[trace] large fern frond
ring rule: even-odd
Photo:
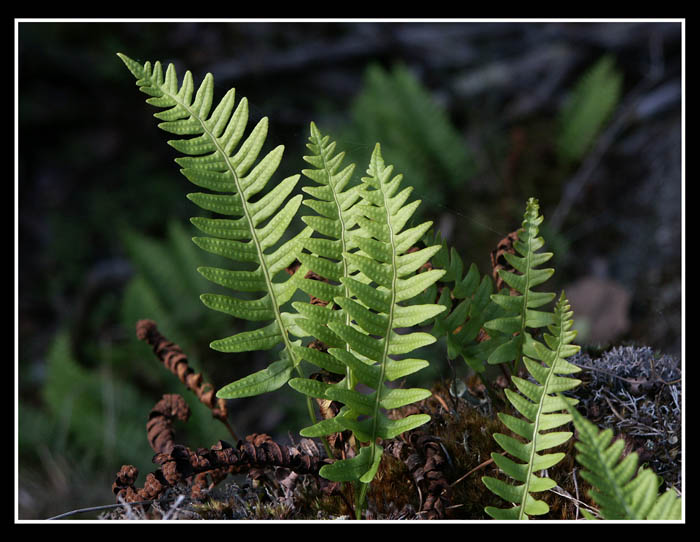
[[[613,440],[614,434],[611,429],[600,430],[574,408],[574,404],[570,403],[568,410],[572,417],[578,436],[575,446],[578,451],[576,459],[584,467],[580,475],[593,486],[589,494],[599,507],[599,512],[603,519],[614,520],[682,520],[682,501],[672,488],[659,495],[658,491],[659,479],[648,467],[637,470],[638,456],[634,451],[623,458],[624,439]],[[583,512],[590,518],[590,514]]]
[[[571,390],[580,384],[580,380],[565,376],[581,370],[564,359],[574,354],[581,348],[571,344],[577,332],[571,330],[573,323],[568,303],[563,292],[554,311],[554,322],[549,328],[550,334],[544,334],[546,346],[538,342],[534,343],[536,354],[535,359],[524,357],[525,366],[534,381],[512,376],[519,393],[507,389],[506,394],[509,401],[525,419],[499,412],[499,419],[514,433],[524,440],[498,433],[493,437],[515,460],[503,454],[493,453],[492,458],[502,471],[516,481],[515,486],[493,477],[483,477],[484,484],[492,491],[505,500],[514,504],[512,508],[504,509],[486,507],[485,512],[497,519],[528,519],[528,515],[542,515],[549,511],[548,505],[543,501],[536,499],[530,494],[550,489],[557,484],[548,477],[536,476],[536,472],[550,468],[564,458],[564,453],[539,453],[544,450],[558,446],[569,440],[571,432],[552,430],[571,421],[571,415],[565,412],[567,405],[560,392]]]
[[[502,290],[490,298],[505,310],[507,315],[490,320],[484,324],[485,328],[505,335],[510,338],[492,351],[487,361],[492,364],[514,361],[514,369],[517,370],[520,357],[524,354],[532,357],[537,355],[534,346],[534,341],[528,329],[542,328],[553,323],[552,313],[536,309],[552,301],[555,297],[555,293],[536,292],[531,289],[547,281],[555,271],[551,268],[537,269],[554,255],[550,252],[538,252],[544,245],[544,240],[539,235],[539,225],[543,222],[543,218],[539,213],[538,199],[530,198],[527,203],[521,230],[518,235],[518,240],[514,242],[514,248],[519,255],[505,253],[506,260],[518,273],[511,272],[501,269],[498,274],[516,295],[510,295]]]
[[[399,191],[402,175],[392,176],[393,166],[385,166],[379,144],[374,149],[367,174],[359,191],[363,201],[356,206],[361,212],[355,218],[362,234],[354,233],[354,241],[362,251],[343,253],[349,265],[358,271],[356,276],[341,277],[340,281],[353,296],[336,296],[333,301],[350,317],[350,322],[330,321],[326,324],[350,348],[329,348],[329,354],[350,370],[359,383],[373,390],[369,394],[348,387],[346,382],[327,384],[300,379],[292,379],[289,384],[306,394],[342,402],[344,406],[336,417],[302,430],[303,436],[319,436],[350,429],[358,441],[366,444],[355,457],[323,467],[321,474],[329,479],[339,481],[358,481],[366,485],[374,478],[383,450],[377,439],[389,439],[427,422],[430,418],[425,414],[412,415],[402,419],[391,419],[385,412],[423,399],[431,395],[428,390],[390,388],[386,383],[414,372],[428,365],[427,361],[416,359],[393,359],[436,341],[432,335],[422,332],[399,334],[395,329],[409,327],[433,317],[444,310],[443,306],[433,304],[411,305],[406,303],[430,286],[444,274],[444,269],[415,273],[440,247],[432,247],[412,252],[407,252],[426,232],[431,224],[427,222],[411,228],[404,228],[420,201],[405,203],[411,192],[410,187]]]
[[[268,118],[261,119],[247,137],[243,138],[248,122],[248,103],[244,97],[235,108],[235,89],[229,90],[212,112],[214,83],[211,73],[206,75],[193,98],[194,84],[192,74],[188,70],[179,84],[174,65],[170,64],[164,74],[160,62],[141,64],[120,53],[119,56],[136,78],[139,89],[149,96],[146,103],[165,109],[154,116],[163,121],[157,126],[178,137],[167,142],[185,156],[176,159],[184,176],[192,183],[209,191],[189,194],[188,198],[198,206],[222,218],[192,217],[191,222],[207,236],[192,239],[203,250],[222,256],[237,263],[237,270],[203,266],[197,270],[210,281],[238,292],[249,292],[258,296],[252,299],[215,294],[202,294],[201,299],[209,308],[249,321],[266,323],[262,327],[213,341],[210,347],[223,352],[239,352],[271,349],[281,344],[280,359],[262,370],[222,388],[217,395],[224,398],[242,397],[271,391],[284,385],[299,362],[293,351],[288,331],[292,319],[279,308],[291,298],[296,288],[296,278],[277,283],[274,277],[294,260],[296,240],[311,235],[311,228],[306,228],[298,236],[279,244],[301,203],[302,195],[297,195],[285,202],[300,178],[296,175],[285,179],[263,194],[264,189],[280,163],[284,148],[279,145],[258,161],[258,156],[266,139]]]
[[[475,161],[463,137],[451,122],[447,113],[434,99],[430,92],[406,66],[397,65],[388,71],[374,63],[366,69],[363,89],[351,107],[352,124],[346,129],[343,139],[355,141],[381,141],[385,153],[391,153],[393,163],[399,171],[410,172],[412,185],[416,191],[438,204],[443,203],[451,190],[460,189],[475,171]]]

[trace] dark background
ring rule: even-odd
[[[184,393],[176,379],[158,367],[147,346],[136,341],[133,325],[138,318],[154,317],[168,337],[184,346],[192,364],[218,387],[265,364],[263,357],[235,358],[208,350],[208,341],[231,334],[240,324],[202,307],[196,296],[208,288],[193,272],[206,256],[182,243],[193,233],[187,219],[198,212],[184,196],[191,189],[173,162],[175,154],[125,67],[115,54],[120,51],[139,61],[174,62],[181,77],[188,68],[198,83],[207,71],[215,75],[215,101],[231,86],[250,100],[252,122],[264,115],[271,119],[267,147],[285,144],[285,157],[276,178],[299,173],[312,120],[358,163],[356,174],[363,174],[375,141],[381,140],[386,163],[395,163],[422,202],[422,217],[432,220],[468,264],[475,261],[482,273],[490,273],[489,253],[503,236],[519,227],[527,197],[538,197],[545,220],[542,232],[555,256],[556,271],[547,291],[567,289],[583,345],[646,344],[666,354],[681,354],[682,68],[681,23],[355,22],[90,23],[18,22],[18,78],[19,404],[19,518],[45,518],[75,507],[112,503],[111,479],[122,463],[135,463],[145,475],[151,468],[144,426],[147,412],[163,393]],[[584,74],[603,58],[610,58],[620,85],[611,110],[585,151],[565,161],[561,158],[562,112]],[[391,111],[392,99],[377,93],[404,69],[446,118],[457,148],[453,156],[420,143],[434,137],[417,120],[426,110]],[[279,435],[298,432],[304,409],[293,394],[242,401],[231,411],[238,433],[263,432]],[[189,445],[208,446],[227,435],[201,411],[178,433]],[[439,350],[426,380],[448,376],[449,368]]]

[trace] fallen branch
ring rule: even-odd
[[[298,474],[309,474],[318,475],[319,468],[328,462],[320,453],[314,442],[306,439],[297,446],[289,446],[278,444],[267,435],[252,434],[235,447],[221,440],[210,449],[202,448],[194,450],[182,445],[174,445],[168,453],[156,453],[152,461],[161,466],[157,471],[148,475],[144,487],[138,490],[134,485],[139,472],[136,467],[124,464],[111,488],[116,496],[130,502],[156,499],[162,495],[170,488],[183,484],[189,487],[193,498],[201,498],[203,490],[212,487],[224,479],[228,474],[247,473],[255,477],[264,469],[282,467]]]

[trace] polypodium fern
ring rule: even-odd
[[[499,412],[499,418],[513,432],[524,440],[498,433],[494,434],[494,438],[505,451],[517,460],[511,459],[504,454],[493,453],[492,458],[499,468],[519,484],[513,485],[492,477],[482,477],[484,484],[492,491],[505,500],[514,504],[512,508],[504,509],[486,507],[485,512],[497,519],[528,519],[528,515],[542,515],[549,511],[548,505],[543,501],[535,499],[530,493],[545,491],[557,485],[551,478],[536,476],[536,472],[550,468],[558,463],[566,455],[562,452],[542,454],[538,452],[563,444],[572,436],[571,432],[552,430],[571,421],[571,415],[564,412],[568,405],[559,392],[571,390],[580,384],[580,380],[564,376],[581,370],[564,359],[574,354],[581,348],[571,344],[577,333],[571,330],[573,323],[568,303],[563,292],[554,311],[554,323],[548,328],[552,334],[544,334],[546,345],[534,341],[535,359],[523,358],[525,365],[534,382],[513,375],[512,379],[520,393],[507,389],[506,394],[509,401],[525,419]]]
[[[399,334],[395,329],[413,326],[437,315],[445,307],[434,304],[411,305],[406,303],[444,275],[444,269],[415,273],[439,247],[430,247],[414,252],[407,252],[425,233],[432,223],[427,222],[411,228],[403,229],[420,201],[404,204],[411,193],[411,187],[398,191],[402,175],[392,176],[393,166],[385,166],[378,143],[373,152],[367,174],[359,191],[363,201],[355,206],[360,211],[355,219],[361,230],[352,236],[360,251],[343,253],[349,265],[358,271],[356,276],[344,276],[339,279],[352,296],[337,296],[333,300],[349,316],[350,322],[331,320],[317,322],[326,325],[347,344],[348,348],[329,348],[328,353],[350,371],[357,382],[373,390],[365,394],[344,380],[336,384],[329,384],[306,379],[291,379],[290,386],[313,397],[335,400],[344,404],[337,416],[302,430],[303,436],[319,436],[350,429],[358,441],[365,443],[355,457],[338,461],[321,469],[321,474],[331,480],[358,482],[357,511],[359,515],[367,487],[376,473],[383,451],[377,439],[389,439],[428,422],[427,414],[414,414],[401,419],[391,419],[384,411],[400,407],[430,396],[429,390],[391,388],[386,383],[425,367],[429,362],[418,359],[394,359],[393,356],[405,354],[436,341],[432,335],[422,332]]]
[[[485,371],[485,361],[493,350],[509,338],[505,336],[486,339],[482,329],[485,322],[504,315],[504,310],[490,299],[493,293],[493,284],[489,275],[481,276],[476,265],[472,263],[466,273],[462,259],[456,250],[436,235],[431,242],[439,243],[440,249],[431,260],[432,266],[447,271],[440,280],[441,288],[437,303],[445,306],[447,310],[433,318],[431,333],[438,339],[444,337],[446,341],[447,357],[451,360],[461,355],[469,367],[478,372]],[[433,285],[427,293],[434,299],[437,295],[437,288]]]
[[[308,147],[314,154],[303,157],[313,168],[301,171],[304,175],[315,182],[318,186],[306,186],[301,189],[312,197],[303,200],[304,205],[315,211],[316,215],[301,218],[318,235],[301,240],[298,246],[297,258],[317,276],[313,278],[303,278],[297,283],[300,289],[310,295],[315,303],[294,302],[293,306],[302,317],[296,320],[297,326],[322,343],[326,347],[337,347],[346,348],[346,343],[326,325],[332,321],[350,323],[349,316],[334,306],[333,299],[338,296],[351,297],[348,286],[340,282],[343,278],[352,276],[351,266],[343,254],[358,249],[351,230],[356,229],[357,208],[353,206],[359,199],[358,185],[347,188],[356,165],[350,164],[339,171],[345,153],[334,153],[336,145],[328,136],[323,136],[314,123],[311,123]],[[315,348],[296,346],[296,350],[301,358],[332,372],[346,373],[348,385],[352,387],[349,369],[329,355]]]
[[[299,362],[287,331],[291,317],[279,309],[296,291],[295,278],[280,282],[275,281],[275,276],[294,260],[296,239],[311,235],[311,228],[305,228],[297,237],[275,246],[285,233],[301,202],[301,195],[294,196],[282,206],[301,176],[297,175],[282,180],[261,197],[253,198],[261,193],[279,165],[284,148],[280,145],[258,161],[258,155],[266,138],[268,122],[266,117],[260,120],[241,144],[248,121],[248,107],[246,98],[240,100],[235,110],[234,89],[228,91],[210,115],[213,98],[213,76],[207,73],[192,100],[194,85],[191,73],[187,71],[180,85],[174,67],[171,63],[164,74],[160,62],[140,64],[119,52],[119,56],[136,78],[139,89],[149,96],[147,103],[165,109],[154,116],[163,121],[157,126],[179,137],[167,143],[186,156],[176,158],[184,176],[194,184],[215,193],[191,193],[188,198],[202,208],[225,218],[191,218],[192,223],[208,236],[193,238],[194,242],[203,249],[242,264],[243,269],[199,268],[199,272],[211,281],[239,292],[251,292],[262,296],[254,299],[246,299],[216,294],[203,294],[200,299],[210,308],[250,321],[267,323],[262,327],[211,342],[211,347],[222,352],[238,352],[271,349],[282,343],[280,359],[266,368],[222,388],[217,395],[224,398],[244,397],[274,390],[284,385]]]
[[[558,121],[557,148],[560,160],[568,164],[577,162],[583,158],[608,120],[618,104],[622,89],[623,77],[619,70],[615,67],[613,58],[606,55],[601,58],[580,77],[560,113]]]
[[[539,213],[539,204],[536,198],[530,198],[527,203],[521,230],[519,230],[518,240],[514,242],[514,247],[519,256],[505,253],[506,261],[519,273],[499,269],[500,278],[514,291],[515,296],[503,291],[491,296],[492,300],[506,311],[507,316],[501,316],[485,323],[484,327],[490,332],[495,332],[508,338],[491,351],[487,361],[492,364],[514,361],[513,369],[516,373],[520,357],[524,354],[532,357],[537,354],[534,348],[534,340],[528,330],[542,328],[553,323],[552,313],[536,309],[552,301],[555,297],[555,293],[536,292],[531,289],[547,281],[555,271],[551,268],[536,269],[554,255],[549,252],[538,252],[544,245],[544,240],[539,235],[539,225],[543,222],[543,218]]]
[[[611,429],[600,430],[576,410],[571,399],[562,398],[569,403],[568,410],[572,417],[578,436],[575,446],[578,451],[576,459],[583,466],[582,477],[593,486],[589,494],[599,507],[600,515],[605,519],[620,520],[678,520],[682,518],[682,501],[671,488],[662,494],[658,494],[659,479],[649,468],[642,468],[637,473],[638,457],[635,451],[622,458],[624,440],[618,439],[613,442],[613,433]],[[593,519],[590,514],[584,510],[584,516]]]

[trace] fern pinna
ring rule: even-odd
[[[670,488],[659,496],[658,491],[659,479],[648,467],[637,470],[638,456],[635,451],[622,458],[624,439],[613,440],[613,433],[611,429],[600,430],[576,410],[571,399],[561,398],[569,403],[568,410],[572,417],[578,436],[575,446],[578,452],[576,459],[584,467],[580,475],[593,486],[589,494],[598,506],[600,515],[603,519],[622,520],[682,520],[682,502],[680,497]],[[589,512],[583,511],[586,518],[594,519]]]
[[[557,484],[548,477],[536,476],[536,472],[550,468],[558,463],[566,455],[562,452],[542,454],[538,452],[558,446],[569,440],[573,433],[565,431],[550,431],[571,421],[572,417],[566,412],[567,400],[559,394],[572,389],[580,384],[580,380],[565,376],[581,370],[565,360],[577,352],[581,347],[571,344],[577,333],[571,330],[573,323],[568,303],[563,292],[554,311],[554,323],[548,327],[551,334],[544,333],[545,344],[533,341],[534,359],[523,356],[525,367],[534,381],[513,376],[512,380],[520,393],[505,389],[508,400],[524,419],[500,412],[499,417],[506,427],[524,440],[498,433],[494,434],[494,438],[503,449],[516,460],[495,452],[492,457],[497,466],[507,475],[515,480],[517,484],[513,485],[496,478],[486,476],[481,479],[489,489],[508,502],[513,503],[513,507],[505,509],[486,507],[485,512],[497,519],[528,519],[528,515],[543,515],[550,510],[546,503],[533,497],[531,493],[544,491],[552,488]]]
[[[193,99],[194,85],[192,75],[187,71],[180,86],[173,64],[169,65],[164,75],[160,62],[141,64],[120,53],[120,57],[136,78],[139,89],[149,96],[147,103],[166,110],[153,115],[162,121],[158,127],[179,137],[167,143],[185,155],[176,159],[183,175],[194,184],[212,192],[188,194],[188,198],[201,208],[216,213],[224,218],[191,218],[192,223],[207,236],[192,239],[200,248],[234,261],[248,269],[228,269],[202,267],[197,270],[210,281],[238,292],[257,293],[261,297],[248,299],[216,294],[203,294],[200,299],[211,308],[252,322],[267,322],[262,327],[214,341],[209,346],[224,353],[271,349],[281,344],[280,360],[273,362],[266,368],[230,384],[218,391],[219,398],[232,398],[256,395],[279,388],[286,383],[299,362],[287,331],[293,317],[279,308],[296,292],[295,277],[279,283],[275,276],[294,261],[296,240],[311,235],[311,228],[305,228],[300,234],[276,247],[301,204],[302,196],[298,195],[285,202],[301,176],[297,175],[282,180],[260,198],[252,198],[262,192],[279,165],[284,148],[279,145],[258,161],[258,157],[267,135],[268,119],[262,118],[241,143],[248,121],[248,104],[244,97],[235,108],[234,89],[229,90],[210,115],[213,98],[213,76],[207,73]]]
[[[320,436],[351,429],[356,440],[365,443],[354,457],[338,461],[321,469],[321,474],[330,480],[359,482],[356,497],[359,514],[367,487],[377,471],[383,451],[377,439],[390,439],[427,422],[430,417],[424,414],[411,415],[401,419],[391,419],[384,411],[410,404],[430,396],[429,390],[391,388],[386,383],[426,367],[429,362],[418,359],[394,359],[393,356],[405,354],[436,341],[432,335],[422,332],[398,334],[396,328],[410,327],[433,317],[445,308],[435,304],[409,305],[409,301],[441,277],[445,271],[435,269],[415,274],[439,247],[429,247],[413,252],[408,251],[425,233],[432,223],[428,222],[409,228],[404,228],[420,201],[404,204],[412,191],[410,187],[399,191],[402,175],[392,176],[393,166],[385,166],[378,144],[372,154],[370,165],[359,189],[362,201],[355,205],[359,212],[354,218],[359,227],[351,236],[360,250],[343,254],[351,269],[352,275],[340,277],[340,281],[352,297],[340,295],[332,299],[349,318],[345,321],[317,318],[318,325],[325,325],[346,344],[347,348],[331,347],[327,352],[345,367],[357,382],[371,389],[369,393],[363,392],[345,378],[340,383],[330,384],[307,379],[291,379],[290,386],[314,397],[339,401],[344,405],[335,417],[302,430],[303,436]],[[316,320],[316,314],[310,314],[306,317]]]

